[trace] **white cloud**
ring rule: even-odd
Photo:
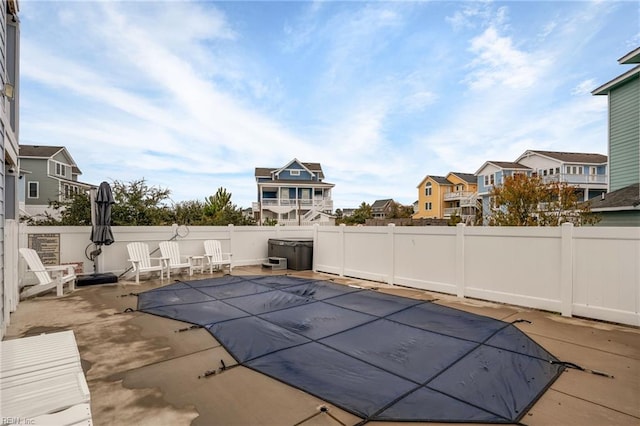
[[[515,47],[511,38],[500,35],[495,27],[489,27],[481,34],[471,40],[470,51],[476,55],[470,65],[471,73],[465,80],[473,90],[484,90],[497,85],[501,85],[515,89],[525,89],[535,84],[539,79],[547,63],[545,59],[519,50]]]
[[[571,92],[572,95],[585,95],[591,93],[598,85],[594,79],[588,79],[582,81],[575,86]]]

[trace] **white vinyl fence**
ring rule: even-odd
[[[566,316],[576,315],[591,318],[640,326],[640,228],[576,227],[566,224],[561,227],[428,227],[323,227],[316,230],[314,250],[314,270],[346,276],[383,282],[451,294],[558,312]]]
[[[203,241],[207,239],[222,240],[223,250],[233,253],[233,266],[259,265],[267,258],[269,238],[314,238],[313,264],[316,271],[410,287],[558,312],[566,316],[574,315],[632,325],[640,326],[640,229],[624,227],[577,227],[567,224],[560,227],[443,227],[424,226],[348,227],[343,226],[275,227],[238,226],[185,228],[169,227],[113,227],[116,243],[102,247],[102,253],[96,259],[95,270],[119,275],[129,268],[126,244],[133,241],[145,241],[153,251],[160,242],[176,237],[183,255],[203,254]],[[27,227],[21,224],[20,247],[27,246],[29,239],[47,241],[47,235],[59,238],[60,263],[82,263],[84,273],[94,272],[94,264],[85,256],[93,247],[89,239],[91,227]],[[20,266],[20,275],[24,277],[24,265]]]

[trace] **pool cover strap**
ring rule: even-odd
[[[311,279],[271,276],[232,276],[178,283],[138,294],[138,310],[204,327],[222,344],[238,363],[302,390],[367,420],[398,421],[516,423],[566,367],[512,324],[428,302]]]

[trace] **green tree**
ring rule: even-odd
[[[363,224],[366,222],[366,219],[370,219],[373,217],[371,205],[367,204],[366,202],[362,202],[360,206],[355,210],[352,215],[344,218],[342,222],[348,225]]]
[[[589,205],[579,201],[575,188],[564,182],[553,182],[545,183],[539,175],[531,177],[521,174],[505,177],[503,185],[494,187],[490,194],[494,208],[493,213],[489,218],[489,224],[497,226],[556,226],[568,222],[577,226],[596,223],[601,219],[591,213]]]
[[[232,194],[222,187],[220,187],[213,196],[209,196],[205,200],[203,211],[205,220],[205,224],[209,225],[220,226],[232,224],[237,225],[252,225],[256,222],[251,218],[245,216],[241,208],[239,208],[231,202]]]
[[[390,207],[390,211],[387,217],[391,219],[398,218],[411,218],[413,214],[413,208],[410,206],[405,206],[392,200]]]
[[[59,219],[46,212],[44,213],[44,217],[35,219],[30,217],[21,217],[21,221],[29,225],[48,226],[89,226],[92,224],[91,217],[91,204],[89,195],[86,193],[74,193],[66,201],[53,201],[49,203],[49,206],[58,212]]]
[[[169,225],[173,223],[174,216],[169,207],[165,204],[169,199],[171,191],[160,187],[149,186],[144,178],[132,181],[127,183],[119,181],[113,181],[112,188],[115,203],[112,207],[112,226],[146,226]]]
[[[204,211],[205,215],[212,216],[216,216],[218,213],[231,206],[231,198],[232,194],[227,192],[225,188],[220,187],[213,196],[210,196],[205,199],[205,206]]]
[[[185,225],[202,225],[206,224],[205,213],[204,215],[205,205],[203,202],[196,200],[190,200],[188,201],[178,202],[173,205],[173,213],[174,223]]]
[[[455,212],[451,214],[447,222],[447,225],[450,226],[456,226],[457,224],[462,222],[462,217],[456,212]]]
[[[113,197],[116,202],[112,207],[112,226],[156,226],[169,225],[175,223],[194,226],[203,225],[254,225],[255,221],[250,217],[246,217],[241,209],[231,203],[231,194],[223,188],[219,188],[215,195],[206,198],[204,202],[195,200],[179,202],[172,205],[168,205],[170,190],[157,187],[148,186],[144,178],[126,183],[117,181],[112,184]],[[79,193],[73,195],[71,199],[63,202],[52,202],[51,206],[60,212],[60,219],[57,219],[47,213],[42,219],[22,218],[23,221],[31,225],[40,225],[91,226],[91,202],[88,194]]]

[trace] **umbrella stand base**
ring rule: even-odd
[[[76,282],[76,286],[85,286],[99,284],[118,283],[118,277],[114,274],[109,272],[107,273],[96,273],[84,275],[79,275]]]

